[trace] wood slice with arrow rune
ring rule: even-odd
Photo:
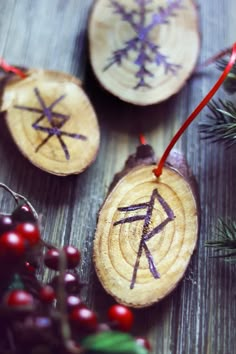
[[[39,70],[28,70],[25,78],[13,77],[8,80],[3,92],[1,110],[6,111],[6,122],[12,136],[16,144],[25,157],[26,157],[36,166],[49,173],[62,176],[81,173],[85,169],[95,160],[99,147],[100,133],[96,115],[88,98],[82,88],[81,83],[78,79],[68,74],[53,71]]]
[[[179,91],[191,74],[196,64],[200,45],[197,10],[193,0],[97,0],[94,5],[89,24],[89,44],[91,64],[95,74],[102,86],[114,95],[125,101],[138,105],[148,105],[163,101]]]
[[[149,306],[162,299],[174,289],[183,276],[188,265],[196,244],[198,232],[198,204],[194,179],[190,172],[186,163],[181,154],[171,154],[169,160],[171,164],[165,164],[162,175],[157,179],[152,172],[155,161],[152,148],[148,145],[141,145],[137,150],[136,154],[132,155],[127,161],[124,170],[116,176],[106,199],[99,213],[97,228],[94,243],[94,257],[95,267],[98,277],[106,291],[114,297],[120,303],[136,308]]]

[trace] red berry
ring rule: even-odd
[[[26,240],[28,241],[31,246],[35,245],[39,242],[40,238],[40,233],[38,227],[33,223],[25,222],[27,223],[22,223],[17,225],[15,230]]]
[[[6,232],[14,229],[14,228],[13,224],[14,225],[13,221],[11,217],[6,215],[1,215],[0,218],[0,235]]]
[[[79,328],[79,329],[90,330],[95,330],[97,326],[97,318],[94,312],[89,309],[85,308],[75,308],[71,313],[70,315],[70,319],[73,325]]]
[[[86,305],[82,303],[81,299],[77,296],[73,295],[71,295],[67,297],[67,307],[69,312],[70,312],[74,309],[79,307],[82,308],[82,307],[85,308],[86,306]]]
[[[24,204],[19,206],[13,211],[12,216],[13,220],[17,222],[32,222],[32,223],[36,222],[36,219],[31,209],[27,204]]]
[[[68,269],[72,269],[76,267],[79,264],[81,255],[80,254],[79,250],[72,246],[67,246],[63,248],[66,254],[67,262],[67,267]]]
[[[20,257],[24,254],[25,250],[25,245],[23,237],[18,233],[13,231],[9,231],[9,232],[4,233],[0,239],[0,256],[5,257],[15,257],[19,258]]]
[[[45,264],[49,269],[58,270],[59,266],[59,259],[60,253],[59,255],[59,250],[55,249],[49,249],[46,253],[44,257],[44,262]]]
[[[78,276],[69,272],[65,274],[65,278],[64,278],[66,289],[69,293],[77,293],[80,289],[80,285]]]
[[[31,306],[33,305],[34,301],[33,296],[29,293],[27,291],[21,290],[14,290],[8,293],[7,294],[4,300],[5,304],[12,307]]]
[[[35,274],[36,270],[36,268],[28,262],[25,262],[24,267],[25,265],[25,270],[29,273],[31,274]]]
[[[80,290],[81,288],[78,275],[68,272],[64,274],[64,280],[65,290],[70,294],[77,294]],[[57,275],[52,279],[51,283],[52,287],[57,291],[58,291],[59,283],[59,275]]]
[[[138,344],[144,348],[148,350],[146,351],[150,351],[152,350],[151,346],[149,342],[146,338],[142,337],[137,337],[135,340],[137,344]]]
[[[68,269],[72,269],[76,267],[79,263],[80,259],[80,253],[75,247],[69,246],[67,246],[63,248],[66,256],[66,262],[67,262],[66,266]],[[45,255],[44,260],[45,265],[49,268],[55,270],[59,270],[59,261],[60,255],[59,250],[55,249],[49,249]]]
[[[42,287],[39,293],[39,297],[41,301],[45,303],[49,303],[49,304],[53,302],[55,298],[56,297],[55,292],[52,286],[48,285]]]
[[[129,331],[131,328],[133,324],[134,318],[132,311],[128,308],[122,305],[116,304],[109,308],[108,315],[109,320],[114,323],[115,327],[116,325],[120,330],[125,331]]]
[[[23,204],[20,208],[21,211],[26,211],[24,212],[32,213],[32,211],[30,207],[26,204]]]

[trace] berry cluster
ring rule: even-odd
[[[134,319],[132,311],[123,305],[116,304],[108,308],[107,323],[100,323],[95,312],[88,308],[81,298],[81,290],[83,286],[80,281],[76,268],[80,264],[81,254],[75,247],[69,246],[64,247],[60,250],[47,244],[41,239],[38,223],[29,205],[24,204],[17,207],[11,215],[0,215],[0,330],[1,334],[0,341],[0,353],[18,354],[43,353],[73,354],[90,353],[83,346],[83,339],[98,333],[118,331],[123,332],[130,332]],[[37,269],[41,268],[42,264],[55,273],[49,284],[41,284],[36,275]],[[132,340],[145,349],[150,352],[150,344],[145,338],[139,337]]]
[[[39,230],[37,226],[35,218],[27,204],[19,206],[11,215],[4,215],[0,216],[0,256],[6,258],[18,259],[22,257],[25,253],[28,247],[36,245],[40,239],[40,235]]]

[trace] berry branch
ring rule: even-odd
[[[125,306],[116,304],[108,308],[107,323],[100,323],[97,314],[86,306],[81,297],[81,292],[83,285],[80,281],[77,268],[80,263],[81,255],[79,250],[72,246],[66,246],[61,249],[48,245],[42,240],[38,224],[37,214],[26,199],[3,184],[0,185],[13,196],[18,205],[9,216],[0,214],[0,329],[1,333],[0,342],[0,353],[17,354],[31,354],[35,352],[66,354],[116,353],[125,354],[147,354],[151,349],[148,341],[141,337],[136,338],[126,333],[131,330],[134,320],[133,312]],[[38,280],[37,273],[42,267],[42,261],[44,266],[55,273],[49,283],[43,283]],[[25,203],[18,203],[19,199]]]
[[[2,188],[4,189],[11,194],[11,195],[15,200],[18,206],[20,203],[20,201],[24,202],[30,209],[33,214],[34,218],[36,219],[38,218],[38,214],[37,213],[30,202],[29,202],[27,198],[24,197],[24,196],[17,193],[12,190],[5,184],[0,182],[0,188]]]

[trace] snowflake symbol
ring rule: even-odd
[[[41,131],[47,133],[47,137],[36,147],[35,152],[38,152],[42,146],[46,144],[53,136],[56,136],[61,146],[67,160],[71,158],[67,146],[62,137],[65,136],[76,139],[87,140],[87,137],[83,135],[74,133],[70,133],[60,130],[69,119],[71,117],[58,112],[54,112],[53,109],[61,100],[65,98],[65,95],[63,95],[58,98],[47,107],[42,97],[38,88],[34,88],[34,92],[41,107],[41,109],[37,108],[24,106],[20,105],[15,105],[14,108],[36,113],[41,114],[31,126],[36,130]],[[46,118],[48,123],[50,124],[50,127],[41,126],[39,123]]]
[[[121,225],[125,223],[130,223],[141,220],[144,220],[142,234],[139,246],[130,286],[130,289],[133,289],[136,281],[138,268],[139,268],[140,259],[144,250],[149,267],[149,269],[154,278],[156,279],[160,278],[160,274],[157,270],[153,257],[147,245],[147,242],[161,232],[167,224],[175,219],[174,213],[167,203],[159,193],[157,189],[153,190],[153,191],[149,202],[145,203],[137,204],[126,207],[122,207],[118,208],[118,211],[123,212],[129,212],[144,209],[146,209],[146,214],[142,215],[137,215],[125,218],[115,222],[113,226]],[[152,216],[154,207],[155,199],[157,199],[167,216],[167,218],[158,225],[151,230],[149,230],[149,226],[151,221]]]
[[[169,62],[167,56],[161,53],[159,46],[152,42],[149,36],[151,31],[157,26],[168,23],[168,18],[175,15],[174,11],[181,8],[182,0],[167,0],[167,8],[159,7],[157,12],[152,15],[151,23],[146,24],[146,16],[149,11],[147,5],[154,0],[133,0],[138,4],[139,11],[134,10],[130,12],[126,10],[125,6],[121,5],[118,1],[110,0],[110,2],[115,14],[120,15],[122,20],[129,23],[135,33],[135,36],[129,40],[125,42],[125,46],[122,48],[114,51],[112,56],[109,60],[109,63],[105,66],[104,71],[108,70],[113,64],[121,65],[124,58],[127,58],[130,51],[134,51],[138,53],[134,64],[138,66],[138,69],[136,75],[138,82],[134,89],[137,89],[141,87],[145,87],[149,88],[151,87],[146,80],[147,77],[154,77],[154,74],[149,70],[147,68],[148,63],[154,62],[157,66],[163,66],[166,74],[171,73],[175,75],[180,67],[180,65]],[[138,17],[139,21],[134,20]]]

